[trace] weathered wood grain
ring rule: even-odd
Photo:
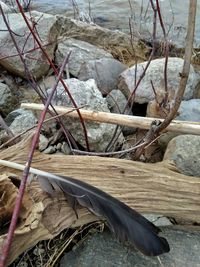
[[[193,177],[180,174],[174,166],[166,162],[150,164],[114,158],[110,158],[82,156],[48,155],[36,152],[34,158],[32,166],[39,169],[58,174],[77,178],[96,186],[124,202],[133,208],[141,212],[154,213],[162,214],[168,216],[193,222],[200,222],[200,178]],[[0,158],[25,164],[30,140],[26,140],[12,147],[0,152]],[[0,171],[3,171],[3,167],[0,165]]]

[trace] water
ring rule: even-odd
[[[111,29],[118,29],[126,32],[130,32],[129,23],[130,18],[140,26],[142,27],[142,31],[147,37],[151,37],[152,27],[152,11],[150,7],[148,9],[149,0],[112,0],[75,0],[77,1],[69,0],[33,0],[34,9],[44,12],[55,14],[66,14],[72,18],[74,15],[74,9],[73,2],[77,3],[80,12],[89,13],[96,23]],[[160,2],[165,23],[166,29],[170,31],[169,37],[172,42],[182,46],[184,42],[187,22],[189,0],[179,1],[181,0],[161,0]],[[200,46],[200,20],[196,19],[195,46]],[[197,18],[200,16],[200,1],[198,1]]]

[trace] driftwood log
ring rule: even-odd
[[[196,222],[200,223],[200,179],[180,174],[173,164],[166,162],[151,164],[144,163],[112,158],[80,156],[47,155],[36,151],[34,157],[32,167],[61,175],[69,176],[83,180],[103,190],[124,202],[133,208],[140,212],[161,214],[192,223]],[[27,187],[27,191],[25,195],[18,225],[15,235],[10,255],[9,262],[13,261],[18,255],[41,240],[52,238],[61,232],[65,228],[81,225],[99,219],[84,208],[78,207],[78,220],[72,208],[71,209],[63,196],[53,199],[43,192],[35,180]],[[17,181],[15,176],[21,177],[21,173],[16,170],[0,166],[0,235],[0,247],[5,237],[7,228],[4,225],[9,221],[17,192]],[[0,152],[0,159],[12,161],[23,164],[26,162],[28,152],[30,145],[31,135],[17,144]]]

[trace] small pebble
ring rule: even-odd
[[[48,154],[52,154],[56,152],[56,148],[54,146],[50,146],[44,150],[43,153]]]
[[[61,148],[61,152],[62,152],[67,155],[71,154],[70,153],[70,150],[68,144],[65,142],[64,141]]]

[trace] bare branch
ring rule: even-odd
[[[84,119],[85,120],[89,120],[98,122],[102,122],[112,124],[116,124],[124,126],[133,127],[137,127],[141,129],[148,129],[150,128],[153,121],[158,120],[158,118],[143,117],[137,116],[133,116],[111,113],[88,110],[82,109],[81,108],[80,112]],[[165,130],[168,131],[200,135],[200,123],[196,122],[184,121],[173,120],[170,124]],[[21,107],[33,110],[41,111],[45,108],[43,104],[29,103],[23,103],[22,102]],[[59,106],[54,106],[58,114],[65,113],[72,110],[72,108],[63,107]],[[69,113],[68,112],[67,116],[75,118],[79,118],[77,112],[73,111]],[[163,118],[158,121],[164,122]]]
[[[28,154],[28,159],[26,163],[26,166],[23,172],[23,176],[20,185],[18,194],[16,200],[15,206],[13,212],[11,221],[8,232],[7,237],[3,245],[2,252],[2,254],[0,258],[0,267],[4,267],[6,263],[11,246],[12,241],[17,223],[18,218],[21,207],[23,197],[25,190],[29,172],[36,145],[38,141],[40,133],[47,111],[52,99],[58,84],[61,76],[68,61],[68,57],[66,57],[61,68],[58,76],[57,77],[56,82],[46,102],[46,103],[39,120],[38,125],[33,138],[29,153]]]
[[[180,80],[179,86],[175,99],[174,105],[169,114],[159,127],[158,127],[156,132],[159,133],[165,129],[176,116],[184,94],[189,74],[191,58],[192,56],[193,41],[194,39],[195,21],[197,4],[197,0],[190,0],[189,10],[188,17],[188,23],[186,41],[186,45],[184,59],[184,63],[183,68],[181,73],[179,74],[181,79]]]

